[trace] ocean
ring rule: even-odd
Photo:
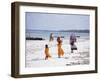
[[[65,38],[63,39],[68,38],[69,38],[71,34],[73,34],[74,33],[76,37],[80,38],[84,38],[89,39],[89,31],[87,30],[77,30],[63,31],[58,31],[44,30],[26,30],[26,39],[27,37],[30,38],[28,37],[37,38],[42,38],[46,40],[48,40],[50,38],[50,34],[53,33],[54,38],[57,38],[58,36],[62,36],[62,38]]]

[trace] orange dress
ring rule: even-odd
[[[45,48],[45,56],[46,54],[45,59],[47,59],[51,57],[51,55],[49,53],[49,48]]]
[[[62,44],[60,43],[56,46],[58,46],[58,57],[60,57],[64,55],[64,52],[62,48],[61,47]]]

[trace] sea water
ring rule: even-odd
[[[53,33],[54,38],[58,38],[56,37],[60,36],[65,39],[70,37],[70,35],[74,33],[76,37],[80,38],[84,38],[89,39],[89,32],[84,32],[86,31],[83,32],[79,31],[81,32],[77,31],[57,31],[43,30],[26,30],[26,39],[27,37],[38,38],[42,38],[46,40],[48,40],[50,38],[50,34]]]

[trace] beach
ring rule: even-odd
[[[26,50],[25,52],[26,56],[25,60],[26,58],[25,62],[27,63],[25,63],[26,65],[24,66],[29,67],[47,67],[62,66],[68,66],[83,65],[88,65],[89,63],[89,48],[90,48],[89,44],[90,46],[89,41],[91,41],[87,38],[78,38],[76,43],[75,43],[77,47],[78,50],[74,51],[74,53],[71,53],[70,47],[69,40],[70,39],[66,38],[62,39],[63,42],[62,43],[62,48],[64,51],[64,56],[60,58],[58,58],[57,51],[58,51],[57,46],[57,42],[55,38],[54,41],[49,42],[49,40],[48,39],[44,40],[26,40]],[[49,52],[52,57],[47,60],[45,60],[45,55],[44,50],[45,52],[45,45],[48,44],[49,48]]]

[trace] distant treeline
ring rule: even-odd
[[[26,40],[45,40],[45,39],[37,37],[26,37]]]

